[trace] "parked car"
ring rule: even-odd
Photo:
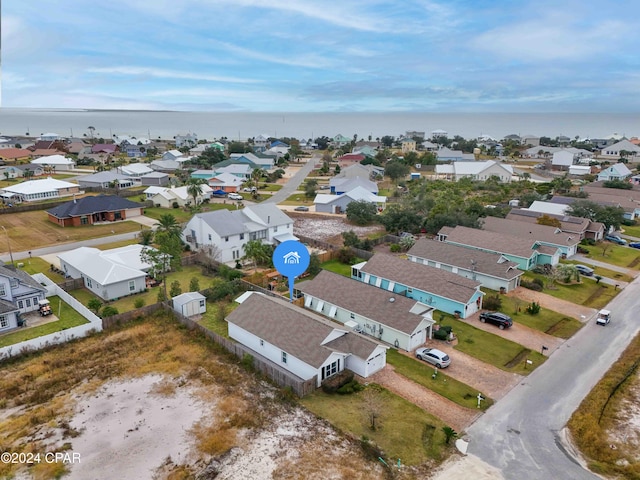
[[[416,357],[421,360],[425,361],[434,365],[438,368],[445,368],[450,365],[451,361],[450,357],[446,353],[434,348],[420,348],[416,350]]]
[[[513,324],[512,318],[507,315],[499,312],[485,312],[480,314],[480,321],[483,323],[488,322],[497,325],[501,330],[507,328],[511,327]]]
[[[245,192],[250,193],[258,191],[256,190],[258,189],[254,186],[255,187],[245,187],[242,189],[244,193]]]
[[[576,268],[581,275],[586,276],[593,276],[594,274],[594,270],[586,265],[582,265],[578,264],[579,265],[575,265]]]
[[[640,242],[630,242],[628,245],[628,246],[633,248],[640,249]]]
[[[318,188],[320,188],[320,190],[326,190],[330,189],[330,186],[328,185],[322,185]]]
[[[242,200],[245,198],[241,195],[236,193],[229,193],[228,196],[229,199],[236,200]]]
[[[608,310],[603,310],[605,309],[598,311],[598,315],[596,319],[596,324],[599,325],[605,326],[610,322],[611,318],[611,312]]]
[[[294,211],[300,211],[305,212],[309,211],[309,207],[305,206],[299,206],[294,208]]]
[[[627,241],[616,235],[605,235],[605,240],[615,243],[619,245],[627,245]]]

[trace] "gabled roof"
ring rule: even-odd
[[[96,196],[89,196],[65,203],[46,211],[57,218],[67,218],[94,214],[94,213],[118,211],[135,208],[142,208],[143,205],[115,195],[100,195]]]
[[[268,296],[259,293],[253,292],[231,313],[227,317],[228,322],[234,324],[273,345],[285,352],[315,368],[319,368],[333,352],[353,353],[367,360],[366,349],[370,353],[378,347],[377,343],[362,337],[357,341],[357,348],[360,352],[350,352],[345,350],[354,344],[348,339],[339,342],[327,340],[331,335],[337,333],[342,336],[359,336],[343,327],[329,322],[321,317],[297,306],[283,299]],[[362,346],[369,345],[368,349]]]
[[[485,252],[443,242],[421,238],[417,240],[413,247],[408,251],[408,255],[430,260],[444,264],[461,268],[467,270],[473,270],[480,273],[503,279],[510,280],[522,274],[517,268],[517,263],[509,261],[501,255],[496,253]]]
[[[293,222],[287,215],[275,205],[270,203],[263,203],[245,207],[244,209],[231,211],[225,209],[197,214],[193,217],[200,219],[221,237],[262,230],[271,227],[292,224]]]
[[[62,155],[57,154],[55,155],[51,155],[38,158],[31,161],[31,163],[41,165],[73,165],[75,162],[71,159],[67,158]]]
[[[12,278],[16,279],[21,283],[30,287],[37,290],[44,291],[46,290],[42,285],[27,273],[19,269],[15,269],[7,267],[2,265],[0,268],[0,275],[8,278]]]
[[[468,303],[476,293],[480,283],[437,268],[419,264],[390,255],[376,254],[367,261],[361,269],[362,273],[367,273],[436,295],[463,303]]]
[[[119,167],[122,172],[126,174],[144,174],[153,172],[153,170],[144,164],[138,163],[134,163]]]
[[[624,163],[620,162],[610,166],[601,172],[601,174],[606,172],[610,175],[612,174],[616,176],[623,177],[629,177],[632,173]]]
[[[0,314],[5,314],[17,311],[19,311],[19,307],[18,309],[13,303],[0,299]]]
[[[85,182],[102,183],[115,181],[120,180],[126,180],[130,181],[130,177],[113,171],[104,171],[78,177],[76,178],[80,182]]]
[[[381,295],[380,288],[363,283],[323,269],[313,280],[304,281],[297,284],[296,288],[306,295],[310,295],[372,320],[377,321],[385,325],[410,335],[414,333],[424,319],[422,315],[414,314],[411,310],[415,307],[417,302],[404,296],[388,292]],[[423,314],[430,312],[434,308],[424,305]]]
[[[14,159],[18,158],[31,157],[32,152],[26,149],[18,148],[8,148],[4,149],[0,149],[0,157],[7,159]]]
[[[533,246],[534,241],[526,241],[519,237],[507,234],[503,234],[461,226],[456,226],[455,228],[447,227],[443,227],[438,234],[447,234],[446,242],[474,248],[479,248],[489,251],[512,255],[523,258],[530,258],[534,255]]]
[[[509,234],[526,240],[543,242],[561,246],[572,246],[577,245],[580,241],[579,236],[569,234],[556,227],[544,225],[528,223],[495,217],[486,217],[483,221],[483,230],[490,231],[502,234]]]
[[[362,187],[371,192],[378,192],[378,187],[376,183],[368,179],[368,174],[367,177],[363,177],[359,176],[349,178],[347,177],[335,177],[330,179],[330,186],[334,187],[338,190],[344,192],[351,190],[357,187]]]

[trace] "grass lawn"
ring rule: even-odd
[[[622,229],[624,234],[635,237],[640,238],[640,225],[635,225],[631,226],[622,226],[621,229]]]
[[[351,276],[351,265],[346,264],[341,262],[337,259],[332,259],[321,264],[322,268],[327,270],[350,278]]]
[[[576,304],[580,304],[588,307],[598,309],[602,308],[610,302],[621,290],[616,290],[614,286],[597,283],[593,280],[589,279],[583,279],[582,283],[566,285],[557,283],[550,288],[546,285],[551,282],[542,275],[528,271],[522,276],[529,281],[534,278],[539,278],[544,282],[545,286],[543,293],[559,298],[563,299]]]
[[[107,250],[111,249],[118,248],[130,245],[136,244],[139,242],[135,239],[132,239],[128,240],[123,240],[118,242],[114,242],[103,244],[97,245],[94,247],[100,250]],[[145,230],[148,229],[145,226]]]
[[[140,224],[130,221],[115,222],[103,225],[93,225],[81,227],[61,227],[49,221],[45,211],[39,211],[24,212],[2,215],[2,223],[6,228],[11,244],[12,251],[26,251],[53,245],[57,243],[75,242],[90,239],[131,232],[140,231]],[[6,246],[6,241],[0,249],[4,250]]]
[[[38,273],[43,273],[55,283],[59,283],[65,280],[62,276],[51,271],[51,267],[49,263],[39,257],[32,257],[34,258],[24,259],[20,261],[25,265],[20,269],[31,275]]]
[[[168,214],[173,215],[178,223],[183,224],[189,221],[193,217],[194,212],[180,208],[172,209],[157,207],[144,208],[144,215],[154,219],[159,220],[161,216]],[[236,209],[235,203],[229,200],[227,204],[221,203],[214,203],[204,204],[198,213],[203,213],[209,211],[219,210],[223,209],[232,210]]]
[[[523,375],[527,375],[547,359],[539,353],[526,348],[521,345],[494,334],[489,333],[474,327],[462,320],[458,320],[449,315],[445,315],[441,325],[451,325],[454,333],[458,339],[458,343],[454,348],[506,371]],[[527,366],[525,360],[532,360],[532,365]]]
[[[215,302],[215,303],[207,301],[207,311],[203,314],[202,318],[198,323],[208,329],[226,338],[229,338],[228,331],[228,323],[223,318],[220,312],[220,308],[224,309],[224,315],[225,317],[240,305],[235,302]]]
[[[42,336],[87,323],[87,320],[57,296],[47,297],[50,301],[54,314],[59,316],[59,320],[42,325],[30,328],[22,328],[16,331],[9,333],[0,336],[0,347],[3,347]]]
[[[516,298],[500,295],[502,306],[499,311],[511,316],[514,321],[535,329],[560,338],[569,338],[582,327],[582,323],[576,319],[570,318],[548,309],[541,307],[538,314],[533,315],[526,312],[527,303]]]
[[[586,265],[594,269],[594,275],[600,275],[604,277],[622,281],[627,282],[633,281],[633,277],[629,275],[612,270],[605,268],[593,265]],[[562,263],[569,264],[583,264],[578,261],[573,261],[563,260]],[[593,259],[596,260],[596,258]]]
[[[304,192],[298,192],[300,193],[295,193],[288,197],[285,201],[280,203],[284,205],[313,204],[313,199],[305,196]]]
[[[588,246],[584,247],[590,252],[585,257],[595,260],[610,263],[617,266],[634,269],[640,269],[640,251],[631,247],[616,245],[605,242],[603,243],[608,243],[605,256],[602,255],[603,248],[600,246]]]
[[[214,278],[203,275],[200,266],[194,265],[183,267],[180,271],[174,272],[170,272],[167,277],[167,294],[170,295],[171,284],[177,279],[180,283],[182,292],[188,292],[191,278],[196,277],[199,281],[199,287],[202,289],[209,287]],[[145,305],[157,303],[158,293],[163,286],[157,286],[149,289],[145,292],[125,297],[107,303],[115,308],[121,313],[135,309],[135,301],[141,298]],[[68,292],[86,306],[91,299],[97,296],[87,289],[83,288]]]
[[[276,192],[282,189],[283,186],[279,184],[267,184],[265,188],[260,187],[259,190],[271,192]]]
[[[301,399],[300,403],[313,413],[328,420],[332,425],[356,438],[367,438],[379,446],[386,454],[387,462],[395,463],[399,458],[405,465],[416,465],[431,459],[439,461],[445,457],[446,447],[442,430],[443,423],[408,401],[372,383],[363,391],[348,395],[328,394],[319,389],[314,393]],[[369,427],[367,413],[374,402],[380,405],[379,429],[373,430]]]
[[[476,390],[471,387],[448,376],[439,369],[436,379],[431,378],[435,369],[432,365],[427,363],[400,353],[394,349],[387,350],[387,363],[394,366],[396,372],[421,385],[464,407],[475,409],[477,407]],[[481,407],[484,410],[494,403],[492,399],[487,398]]]

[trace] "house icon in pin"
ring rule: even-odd
[[[300,261],[300,255],[295,251],[287,253],[283,256],[283,260],[285,264],[298,264]]]

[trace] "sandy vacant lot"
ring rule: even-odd
[[[344,216],[298,215],[295,214],[290,216],[294,219],[294,234],[310,237],[336,244],[342,244],[342,240],[341,233],[346,231],[353,230],[358,236],[363,237],[373,233],[384,231],[384,227],[379,225],[365,226],[359,226],[350,224]]]

